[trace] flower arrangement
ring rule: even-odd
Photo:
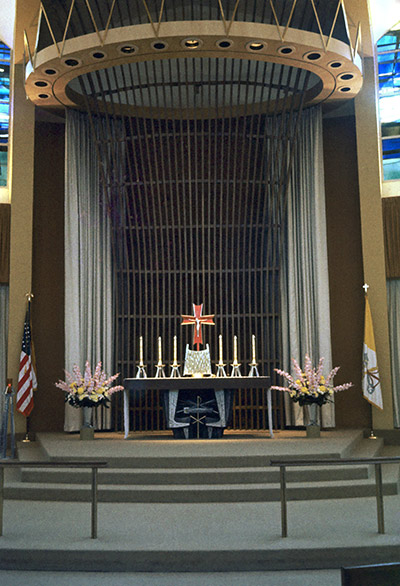
[[[330,400],[330,398],[335,392],[344,391],[354,385],[351,382],[336,386],[333,385],[333,380],[340,367],[334,367],[326,378],[322,373],[324,358],[320,358],[318,366],[315,370],[312,366],[311,358],[306,353],[305,360],[304,372],[294,358],[292,360],[295,373],[295,378],[288,373],[279,369],[274,369],[277,373],[285,378],[289,383],[288,387],[272,386],[272,389],[289,392],[290,397],[301,406],[315,403],[321,406]]]
[[[98,363],[92,376],[92,374],[89,362],[86,360],[84,374],[82,375],[81,371],[77,365],[74,365],[72,374],[65,371],[66,377],[66,381],[59,381],[54,385],[67,393],[65,401],[74,407],[92,407],[100,405],[107,407],[110,400],[110,396],[115,392],[122,390],[124,387],[120,385],[116,386],[110,386],[112,382],[118,378],[119,373],[110,377],[102,370],[102,362]]]

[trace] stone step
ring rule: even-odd
[[[126,469],[116,469],[98,470],[99,484],[114,485],[183,485],[266,484],[279,482],[279,472],[278,468],[242,467],[241,468],[179,469],[140,469],[136,470]],[[288,482],[307,482],[330,481],[334,476],[335,480],[355,480],[368,478],[369,474],[368,466],[341,466],[328,467],[304,468],[294,468],[287,471]],[[90,482],[91,470],[32,468],[27,467],[21,470],[21,479],[22,483],[56,484],[86,484]]]
[[[280,486],[274,483],[267,484],[248,484],[222,485],[153,485],[99,485],[99,502],[160,503],[190,503],[257,502],[277,501],[280,497]],[[287,485],[288,500],[333,499],[372,496],[376,494],[374,478],[365,479],[324,482],[292,482]],[[66,484],[48,484],[44,486],[37,483],[30,483],[12,482],[5,485],[5,498],[15,500],[81,501],[90,501],[90,485]],[[385,475],[383,490],[386,495],[398,494],[398,472]]]

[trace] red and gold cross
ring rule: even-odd
[[[202,316],[202,312],[203,304],[199,305],[193,304],[194,314],[193,316],[186,315],[182,315],[182,321],[181,325],[194,325],[194,331],[193,346],[197,346],[197,350],[199,350],[199,346],[203,343],[202,336],[201,325],[215,325],[213,319],[215,314]]]

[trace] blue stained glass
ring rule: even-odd
[[[378,72],[380,76],[382,75],[391,74],[393,71],[393,62],[387,63],[380,63],[378,67]]]
[[[383,170],[384,180],[396,180],[400,179],[400,158],[395,159],[383,161]]]
[[[391,53],[387,54],[386,53],[384,54],[378,54],[377,58],[379,64],[387,62],[387,63],[391,63],[394,61],[395,57],[395,53]]]
[[[377,44],[378,48],[382,48],[387,45],[392,44],[396,45],[397,40],[397,36],[393,34],[387,34],[380,38],[380,39]],[[388,47],[391,48],[393,47]]]
[[[0,43],[0,60],[9,61],[10,61],[10,50],[7,46],[2,43]]]
[[[394,158],[398,158],[400,154],[400,138],[387,138],[382,141],[383,158],[386,159]]]

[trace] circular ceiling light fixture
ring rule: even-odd
[[[92,58],[96,59],[97,60],[105,59],[106,55],[104,52],[100,51],[95,51],[91,53]]]
[[[343,63],[339,61],[333,61],[328,64],[328,66],[332,69],[338,69],[342,67],[343,65]]]
[[[221,49],[227,49],[229,48],[233,45],[233,41],[230,39],[221,39],[216,42],[217,47]]]
[[[202,41],[196,38],[186,38],[181,41],[181,45],[185,48],[193,50],[198,48],[203,44]]]
[[[250,51],[259,51],[265,48],[267,44],[261,41],[252,41],[246,44],[246,48]]]
[[[57,74],[58,74],[58,70],[51,68],[46,68],[44,71],[45,74],[49,76],[53,76]]]
[[[282,54],[283,55],[288,55],[294,52],[295,50],[296,49],[290,46],[283,46],[278,49],[278,53]]]
[[[77,66],[81,64],[80,60],[72,58],[68,58],[63,60],[63,64],[67,66],[72,68]]]
[[[138,49],[135,45],[131,44],[124,44],[120,46],[119,45],[118,50],[119,52],[125,55],[130,55],[136,53]]]
[[[353,79],[354,77],[355,76],[351,73],[344,73],[340,75],[339,76],[338,78],[343,81],[349,81]]]
[[[156,50],[158,51],[165,50],[168,46],[166,42],[164,41],[155,41],[151,43],[151,47]]]
[[[303,58],[306,60],[314,62],[322,58],[322,54],[318,52],[313,51],[305,54]]]

